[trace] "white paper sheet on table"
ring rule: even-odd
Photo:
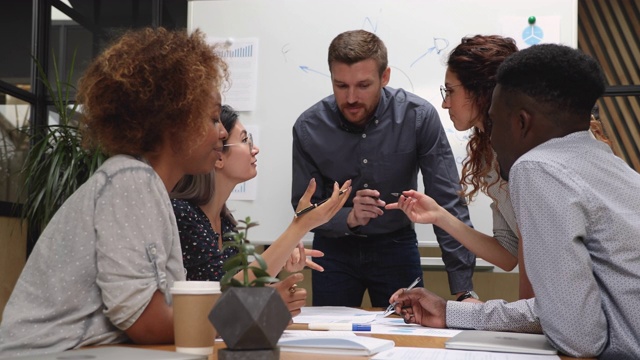
[[[301,308],[301,315],[310,315],[314,316],[321,315],[342,315],[363,314],[367,315],[374,314],[381,314],[383,311],[369,311],[361,309],[349,307],[341,306],[313,306],[309,307],[307,306]]]
[[[555,360],[560,358],[554,355],[536,355],[509,353],[500,353],[476,351],[470,351],[454,350],[431,348],[397,347],[380,353],[371,358],[374,360],[419,360],[423,359],[438,360]]]
[[[326,307],[302,307],[301,314],[293,318],[295,323],[328,323],[332,322],[343,323],[371,323],[371,333],[379,334],[402,335],[428,336],[441,337],[451,337],[459,333],[461,330],[431,328],[413,324],[405,324],[403,319],[395,317],[382,317],[382,311],[368,311],[360,309],[345,307],[336,307],[330,306]]]
[[[372,323],[381,312],[373,312],[360,309],[345,307],[338,307],[329,306],[325,307],[305,307],[301,308],[301,313],[297,316],[293,318],[294,323],[330,323],[334,322],[345,323]]]
[[[358,336],[354,332],[348,331],[324,331],[302,330],[285,330],[281,336],[281,338],[306,337],[335,337],[354,336]]]

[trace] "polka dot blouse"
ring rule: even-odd
[[[215,232],[206,214],[202,211],[200,207],[194,205],[188,201],[179,199],[173,199],[172,203],[178,226],[182,250],[184,266],[187,272],[186,276],[188,280],[198,280],[219,281],[224,274],[223,265],[225,260],[237,253],[236,249],[229,249],[221,251],[219,245],[220,234]],[[223,217],[221,225],[223,234],[233,231],[234,229],[231,219]]]

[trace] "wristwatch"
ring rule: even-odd
[[[459,296],[456,300],[457,301],[462,301],[469,298],[479,299],[479,296],[473,291],[466,291],[466,292]]]

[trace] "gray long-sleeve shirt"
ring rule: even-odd
[[[640,175],[620,159],[613,155],[607,145],[592,138],[586,130],[548,141],[525,153],[511,168],[509,185],[513,205],[522,235],[527,272],[537,298],[509,303],[493,300],[483,304],[447,302],[447,327],[511,331],[542,331],[553,345],[566,354],[582,357],[598,357],[604,359],[640,359],[640,204]]]
[[[460,220],[471,226],[468,210],[457,193],[460,188],[459,177],[453,154],[436,110],[429,102],[404,90],[385,87],[381,91],[381,97],[374,117],[364,129],[355,128],[343,118],[332,95],[320,101],[302,114],[293,126],[293,167],[292,202],[294,209],[312,177],[316,179],[317,188],[312,201],[317,201],[330,196],[334,181],[341,183],[351,178],[353,190],[369,188],[380,191],[380,199],[388,203],[397,200],[389,194],[417,188],[418,170],[422,173],[425,192]],[[442,229],[434,227],[448,275],[452,293],[473,289],[471,278],[476,257]],[[402,211],[386,211],[384,215],[374,219],[360,229],[360,233],[367,235],[388,233],[411,225],[410,221]],[[325,236],[336,237],[351,234],[346,219],[353,206],[352,200],[355,195],[354,190],[346,204],[331,221],[313,230]]]
[[[167,191],[161,179],[149,165],[128,156],[116,155],[107,160],[86,183],[81,186],[60,208],[42,233],[12,293],[4,312],[0,332],[0,357],[52,353],[80,347],[126,342],[130,341],[124,332],[139,318],[156,291],[166,292],[173,282],[185,278],[177,226]]]

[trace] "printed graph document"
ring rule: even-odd
[[[301,308],[301,314],[293,318],[294,323],[299,324],[326,323],[335,323],[370,324],[371,326],[369,333],[376,334],[403,335],[445,337],[450,338],[461,332],[461,330],[431,328],[413,324],[405,324],[402,318],[396,317],[382,317],[382,311],[370,311],[348,307],[332,306],[324,307],[305,307]]]
[[[307,324],[316,322],[327,323],[337,322],[358,323],[372,323],[376,318],[377,314],[381,314],[381,312],[373,312],[360,309],[336,306],[327,306],[325,307],[302,307],[299,315],[293,318],[294,323],[300,323]]]
[[[432,328],[414,324],[406,324],[403,319],[395,317],[388,317],[386,318],[377,318],[373,323],[371,327],[371,333],[379,334],[400,335],[426,336],[439,337],[445,337],[449,338],[458,334],[463,330],[451,329]]]
[[[231,105],[237,111],[254,111],[256,107],[256,100],[258,76],[258,38],[239,38],[235,39],[231,38],[224,39],[220,38],[208,38],[209,43],[222,45],[217,51],[217,54],[223,58],[228,66],[233,78],[230,88],[223,93],[223,103]]]
[[[450,349],[475,350],[483,351],[534,354],[557,354],[557,350],[550,345],[542,334],[534,334],[470,330],[465,330],[445,342],[445,348]]]
[[[555,355],[537,355],[523,354],[503,353],[481,352],[474,351],[452,350],[432,348],[398,347],[394,347],[393,349],[382,352],[371,358],[373,360],[421,360],[425,359],[434,360],[559,360],[560,358]]]
[[[322,336],[317,336],[281,337],[278,343],[280,351],[312,353],[317,354],[343,355],[360,356],[370,356],[386,350],[392,349],[395,344],[392,340],[361,336],[335,336],[330,337]]]

